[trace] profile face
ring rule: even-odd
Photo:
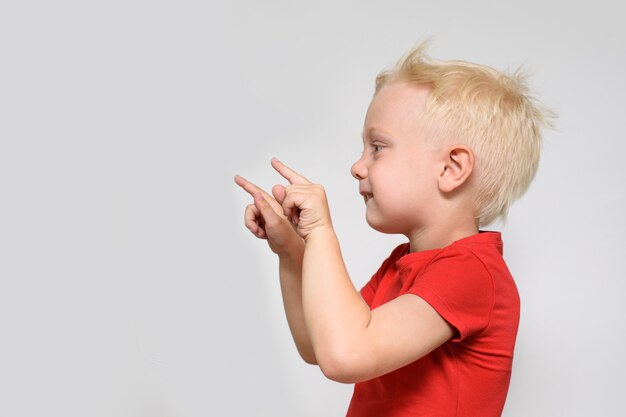
[[[361,158],[351,167],[351,173],[359,182],[359,191],[365,201],[367,222],[372,228],[385,233],[397,233],[409,235],[423,227],[429,213],[438,194],[437,175],[440,168],[436,162],[437,148],[425,140],[424,133],[419,121],[428,95],[427,89],[401,81],[395,81],[384,86],[373,99],[366,114],[363,131],[364,150]]]

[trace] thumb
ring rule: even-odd
[[[256,193],[254,193],[254,203],[260,212],[263,218],[266,225],[270,227],[274,226],[279,223],[281,219],[268,202],[260,191]]]
[[[279,204],[282,205],[286,195],[286,190],[284,186],[282,185],[275,185],[271,190],[274,197]]]

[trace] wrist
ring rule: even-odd
[[[300,238],[294,240],[294,242],[283,249],[283,250],[276,252],[281,262],[301,262],[304,252],[304,241]]]
[[[311,241],[325,239],[336,239],[336,235],[332,226],[333,225],[327,225],[325,226],[319,226],[311,230],[304,239],[305,244]]]

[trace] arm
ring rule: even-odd
[[[282,204],[287,218],[295,219],[296,229],[305,242],[302,277],[302,301],[304,318],[318,364],[327,377],[342,382],[357,382],[373,378],[397,369],[422,357],[451,338],[454,333],[453,328],[424,300],[412,294],[403,295],[371,312],[350,281],[332,224],[323,188],[314,184],[277,161],[273,161],[273,167],[292,184],[286,190],[287,195]]]
[[[244,221],[246,226],[253,234],[259,238],[267,240],[271,250],[279,256],[279,271],[281,290],[285,312],[288,324],[298,351],[303,359],[308,363],[315,364],[315,358],[304,320],[302,306],[302,263],[304,248],[303,240],[296,233],[282,213],[282,208],[277,200],[284,200],[284,187],[277,186],[272,189],[275,198],[242,177],[237,176],[234,181],[246,191],[254,197],[254,204],[247,206]]]
[[[279,257],[279,270],[281,290],[285,312],[290,330],[300,356],[309,364],[317,364],[313,347],[307,329],[304,317],[302,302],[302,266],[304,247],[300,249],[292,254]]]
[[[362,299],[353,286],[345,269],[337,239],[332,229],[318,229],[307,236],[303,268],[303,303],[305,319],[309,326],[310,336],[321,368],[325,375],[331,379],[348,383],[366,380],[391,372],[424,356],[453,337],[453,328],[427,303],[419,297],[411,294],[404,295],[372,311]]]

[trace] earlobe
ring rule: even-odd
[[[439,177],[439,187],[442,192],[449,193],[459,188],[465,183],[472,173],[475,161],[474,155],[472,151],[469,147],[462,145],[454,145],[447,149],[445,156],[445,165]]]

